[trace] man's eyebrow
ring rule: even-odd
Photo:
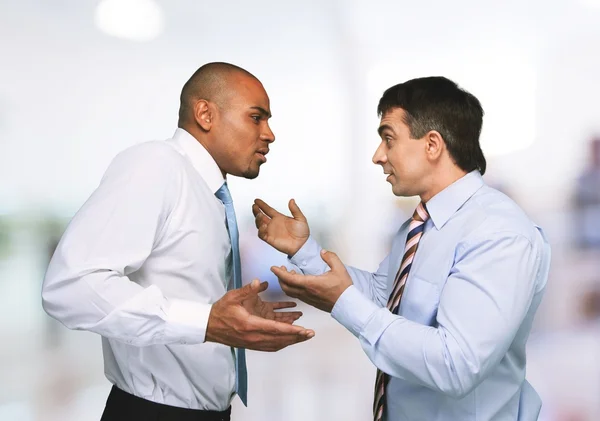
[[[380,128],[376,129],[378,130],[378,134],[381,136],[382,136],[383,131],[387,130],[391,132],[392,134],[396,134],[395,133],[393,129],[390,125],[385,124],[378,127]]]
[[[269,118],[273,117],[272,116],[270,112],[259,106],[253,106],[249,108],[253,109],[258,110],[260,113]]]

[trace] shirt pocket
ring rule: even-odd
[[[410,278],[407,283],[404,294],[401,300],[400,315],[408,319],[427,326],[434,326],[436,323],[437,311],[439,306],[440,296],[440,290],[439,285],[430,282],[422,278],[416,276]]]

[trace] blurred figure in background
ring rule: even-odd
[[[596,137],[590,143],[590,147],[589,162],[587,167],[578,178],[575,193],[575,217],[577,242],[581,248],[600,248],[600,137]]]
[[[381,142],[372,160],[381,166],[396,196],[419,196],[421,200],[411,219],[405,222],[395,237],[392,250],[374,274],[344,265],[334,253],[324,251],[310,235],[308,222],[294,201],[290,201],[291,218],[279,213],[261,200],[256,199],[253,209],[260,238],[288,255],[299,273],[280,267],[272,267],[287,294],[327,312],[358,338],[366,354],[377,367],[373,416],[375,421],[431,420],[450,421],[471,419],[479,421],[503,420],[536,421],[541,407],[540,397],[525,379],[525,350],[533,319],[546,286],[550,261],[550,247],[543,233],[511,199],[485,184],[482,177],[487,165],[479,144],[483,111],[478,99],[442,76],[411,80],[387,89],[379,103]]]
[[[72,329],[88,330],[102,335],[106,377],[113,383],[102,421],[131,420],[230,420],[231,401],[236,392],[245,405],[247,397],[245,348],[274,351],[311,338],[314,332],[292,324],[302,313],[274,311],[295,306],[293,302],[265,303],[257,294],[266,289],[266,283],[252,282],[242,288],[237,223],[226,179],[227,174],[251,179],[257,177],[274,138],[268,122],[271,115],[269,98],[261,82],[247,71],[228,63],[209,63],[196,71],[182,88],[178,127],[172,139],[144,143],[125,150],[114,159],[96,190],[71,221],[56,250],[45,277],[42,294],[45,311]]]
[[[600,328],[600,280],[597,279],[592,286],[589,287],[584,293],[582,299],[581,306],[580,306],[583,319],[585,324],[590,324],[596,328]],[[600,334],[599,330],[597,334]]]

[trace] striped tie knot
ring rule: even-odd
[[[425,205],[423,202],[420,202],[413,214],[412,219],[418,221],[422,222],[426,222],[429,218],[430,217]]]

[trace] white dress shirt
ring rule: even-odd
[[[231,278],[231,245],[226,226],[223,204],[214,195],[225,180],[215,161],[201,144],[186,131],[177,129],[172,139],[147,142],[131,147],[117,155],[107,170],[98,187],[70,222],[51,261],[43,284],[42,297],[45,311],[69,328],[92,331],[102,336],[106,378],[119,388],[136,396],[159,403],[186,408],[221,411],[227,409],[235,393],[235,370],[233,348],[224,345],[204,342],[211,305],[225,294]]]
[[[410,220],[403,225],[395,237],[391,252],[383,261],[376,272],[372,273],[347,266],[354,285],[346,289],[334,306],[331,315],[359,339],[363,349],[375,366],[391,376],[386,391],[385,421],[537,421],[542,401],[526,379],[526,344],[535,314],[544,293],[550,264],[550,247],[541,229],[533,223],[515,203],[503,194],[485,185],[479,172],[473,171],[449,186],[426,203],[429,214],[406,284],[397,315],[385,308],[403,255]],[[320,274],[330,269],[321,258],[319,245],[311,238],[290,261],[305,274]]]

